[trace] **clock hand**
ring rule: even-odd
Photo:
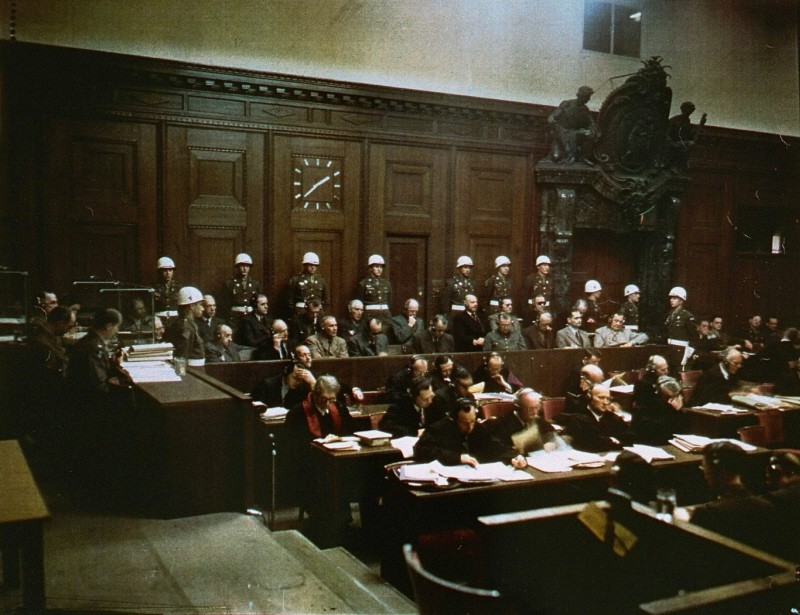
[[[331,178],[330,176],[326,176],[326,177],[320,180],[313,185],[303,196],[304,198],[307,197],[315,190],[320,186],[325,183],[329,181]]]

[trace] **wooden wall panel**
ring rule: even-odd
[[[318,252],[321,259],[320,271],[327,279],[330,289],[334,315],[343,314],[366,265],[361,244],[369,225],[364,223],[361,208],[362,157],[360,144],[352,141],[284,135],[275,135],[273,142],[274,152],[272,170],[271,211],[268,220],[269,250],[272,264],[269,288],[274,296],[284,297],[289,278],[302,270],[302,253],[310,250]]]
[[[433,314],[438,304],[438,288],[445,276],[444,261],[448,222],[450,218],[448,211],[448,173],[450,168],[448,151],[440,148],[413,147],[385,144],[372,144],[370,148],[369,216],[387,236],[385,248],[375,246],[380,253],[385,249],[389,252],[386,272],[393,284],[394,296],[393,314],[398,311],[407,298],[415,297],[419,300],[423,314]]]
[[[601,283],[603,289],[600,301],[605,312],[610,314],[618,308],[622,300],[625,285],[636,282],[635,271],[639,246],[636,235],[618,235],[601,230],[576,229],[573,238],[574,244],[572,282],[570,294],[570,303],[576,299],[585,296],[584,289],[586,280],[595,279]]]
[[[46,196],[45,224],[44,228],[50,284],[55,288],[67,290],[73,281],[91,276],[131,283],[140,281],[148,263],[154,263],[156,239],[156,132],[154,126],[142,123],[59,119],[49,125],[45,175],[43,179]]]
[[[264,138],[262,134],[168,126],[166,133],[165,195],[164,214],[161,223],[163,231],[163,253],[176,261],[176,278],[183,284],[191,284],[212,295],[221,288],[226,278],[232,275],[234,258],[238,252],[248,252],[254,260],[253,275],[263,280],[267,267],[263,248],[264,190]]]
[[[722,174],[696,173],[693,183],[683,200],[676,244],[676,264],[673,284],[686,287],[688,295],[687,307],[696,314],[708,314],[718,311],[725,311],[731,298],[729,262],[733,237],[733,222],[735,215],[732,204],[729,180]]]
[[[473,275],[480,283],[494,273],[494,259],[501,254],[508,256],[513,263],[530,262],[529,245],[524,233],[526,213],[525,206],[528,190],[527,160],[522,156],[508,156],[471,152],[458,152],[456,156],[454,204],[452,227],[453,233],[449,238],[449,252],[447,259],[450,271],[454,270],[456,259],[463,254],[471,255],[475,264]],[[516,302],[519,306],[521,298],[522,281],[527,272],[523,266],[514,270]]]

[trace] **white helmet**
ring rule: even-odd
[[[175,269],[175,262],[170,258],[165,256],[161,257],[157,260],[157,270],[164,269]]]
[[[252,265],[253,263],[252,258],[247,253],[241,253],[236,256],[235,260],[234,265],[238,265],[243,264]]]
[[[672,288],[669,292],[669,297],[677,297],[686,302],[687,294],[685,288],[677,286]]]
[[[179,306],[191,305],[203,301],[203,294],[195,287],[188,286],[186,287],[182,287],[179,291],[177,300]]]
[[[465,256],[461,256],[457,259],[456,268],[460,268],[466,266],[472,267],[473,263],[472,259],[468,256],[463,255]]]
[[[495,268],[498,268],[504,265],[511,265],[511,263],[510,259],[506,256],[498,256],[495,260]]]
[[[319,256],[313,252],[306,252],[303,257],[303,264],[318,265],[320,264]]]
[[[537,257],[535,264],[538,266],[542,264],[551,264],[551,261],[549,257],[545,255],[541,255]]]
[[[369,257],[368,262],[368,266],[379,265],[385,265],[384,259],[380,254],[374,254]]]
[[[584,293],[592,293],[597,292],[602,290],[600,283],[596,280],[588,280],[585,284]]]
[[[626,297],[632,294],[641,292],[639,288],[634,284],[630,284],[625,287],[624,292],[624,297]]]

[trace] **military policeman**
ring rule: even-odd
[[[156,314],[162,318],[176,317],[178,308],[177,299],[177,295],[180,287],[178,283],[174,278],[175,264],[171,257],[163,256],[158,259],[157,264],[158,279],[154,287],[154,302]]]
[[[203,295],[196,287],[181,287],[178,293],[178,304],[180,308],[179,317],[170,324],[166,336],[168,341],[173,344],[175,357],[186,359],[189,366],[203,366],[205,362],[205,346],[199,331],[197,324],[203,313]]]
[[[535,310],[535,298],[538,296],[544,296],[546,303],[544,308],[549,308],[553,293],[553,283],[550,277],[551,265],[551,261],[549,257],[545,255],[539,255],[535,262],[536,270],[527,276],[524,282],[524,301],[527,306],[528,314],[531,315]]]
[[[391,320],[390,308],[392,297],[391,283],[383,275],[385,263],[384,259],[381,255],[373,254],[368,259],[369,274],[358,283],[358,296],[363,302],[367,318],[379,318],[383,324],[384,330],[389,328]]]
[[[303,257],[303,272],[291,277],[289,281],[291,306],[290,312],[301,313],[305,310],[305,304],[308,299],[315,298],[321,303],[323,311],[327,309],[329,305],[328,287],[324,278],[317,273],[320,262],[319,256],[313,252],[307,252]]]
[[[634,284],[628,284],[624,290],[624,300],[620,308],[620,312],[624,315],[625,328],[638,332],[640,326],[639,317],[639,311],[640,289]]]
[[[456,267],[457,272],[454,276],[446,280],[443,295],[444,300],[442,306],[443,313],[454,315],[465,310],[465,299],[467,295],[477,295],[475,282],[472,278],[473,261],[469,256],[463,255],[457,259]]]
[[[241,253],[236,256],[234,264],[236,271],[235,277],[226,281],[223,293],[224,300],[230,312],[231,322],[236,323],[251,310],[257,296],[260,292],[260,286],[257,280],[253,279],[250,273],[253,263],[252,259],[247,253]]]
[[[596,280],[588,280],[585,284],[584,290],[586,297],[587,308],[583,319],[585,329],[590,332],[594,331],[599,327],[604,325],[607,319],[607,315],[603,311],[599,304],[599,300],[602,290],[601,284]]]
[[[669,297],[670,311],[665,321],[665,326],[667,342],[671,344],[675,343],[681,346],[686,346],[688,342],[696,337],[697,331],[696,320],[694,315],[684,307],[687,297],[686,290],[682,287],[677,286],[672,288],[669,293]]]
[[[500,311],[500,304],[503,298],[512,297],[512,282],[510,276],[511,260],[506,256],[502,255],[495,258],[495,274],[489,278],[484,283],[487,303],[487,313],[491,315]]]

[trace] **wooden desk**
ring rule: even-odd
[[[605,498],[612,463],[606,463],[604,467],[593,469],[579,469],[562,473],[544,473],[532,468],[525,470],[535,478],[530,481],[470,485],[444,490],[426,490],[408,487],[393,477],[389,478],[383,500],[385,521],[381,573],[384,578],[403,591],[410,590],[401,552],[402,544],[406,542],[415,543],[420,535],[440,532],[458,528],[474,528],[478,516],[571,504]],[[655,461],[653,465],[660,485],[676,487],[680,506],[707,501],[711,498],[700,470],[701,456],[683,452],[668,444],[663,448],[675,456],[675,460]],[[750,457],[762,461],[768,451],[760,449]]]
[[[384,466],[389,463],[402,460],[402,453],[390,445],[370,447],[362,447],[356,451],[336,451],[328,449],[317,443],[312,443],[310,452],[316,489],[319,494],[320,507],[315,511],[308,511],[311,523],[303,525],[303,533],[320,548],[328,548],[342,544],[344,528],[337,513],[353,502],[372,504],[377,503],[384,477]],[[362,523],[370,523],[375,519],[365,519],[363,514],[371,512],[362,510]]]
[[[245,434],[248,417],[237,398],[188,373],[181,382],[161,383],[143,383],[134,386],[134,405],[129,427],[134,443],[132,464],[135,470],[135,489],[139,508],[146,513],[164,517],[177,517],[231,511],[245,511],[245,485],[247,452]]]
[[[789,612],[797,603],[799,586],[795,579],[795,565],[689,523],[666,523],[658,520],[653,512],[636,504],[633,510],[619,512],[618,520],[637,537],[637,542],[624,558],[612,553],[608,545],[597,539],[577,518],[586,504],[483,517],[479,519],[481,570],[485,571],[487,586],[498,589],[523,612],[564,613],[768,613]]]
[[[42,525],[50,514],[34,480],[18,442],[14,440],[0,441],[0,524],[0,547],[2,551],[4,583],[9,587],[18,587],[20,580],[20,564],[22,569],[23,608],[28,612],[44,612],[45,600],[43,538]]]

